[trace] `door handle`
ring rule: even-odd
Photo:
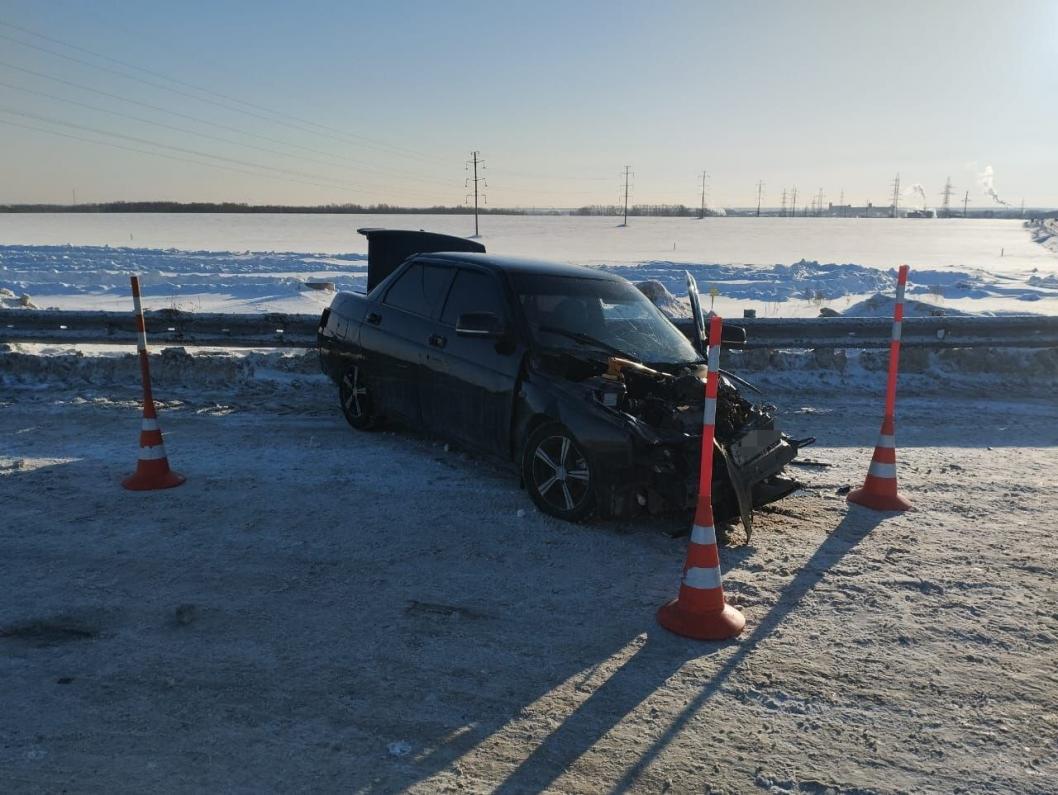
[[[448,340],[443,336],[435,334],[428,339],[430,345],[437,348],[444,348]]]
[[[381,315],[374,312],[370,312],[366,317],[366,322],[373,325],[379,325],[382,319]]]

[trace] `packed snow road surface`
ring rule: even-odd
[[[592,792],[1053,792],[1058,773],[1053,750],[1058,731],[1058,539],[1058,408],[1052,399],[991,403],[981,400],[902,399],[898,428],[901,483],[916,509],[895,517],[847,507],[838,489],[862,481],[878,425],[877,398],[772,393],[791,433],[820,437],[809,457],[831,466],[800,469],[808,488],[758,517],[752,543],[722,549],[727,594],[747,615],[746,633],[729,644],[698,643],[671,636],[654,623],[655,608],[674,595],[687,539],[668,538],[680,519],[568,526],[539,515],[504,469],[403,433],[355,434],[343,425],[330,390],[312,382],[283,394],[245,389],[196,395],[167,392],[160,418],[173,464],[189,481],[170,492],[129,493],[118,482],[134,468],[139,420],[134,385],[105,391],[83,384],[56,392],[8,386],[0,394],[0,581],[0,790],[5,792],[118,791]]]

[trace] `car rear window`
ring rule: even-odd
[[[451,269],[433,265],[414,263],[399,277],[387,292],[384,301],[386,305],[427,317],[434,317],[436,310],[443,300],[452,276]]]

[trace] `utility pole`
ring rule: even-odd
[[[758,181],[757,186],[758,201],[757,204],[756,217],[760,217],[761,211],[762,192],[764,185],[763,181]]]
[[[942,195],[943,199],[942,206],[942,217],[951,218],[950,201],[953,188],[950,177],[948,177],[946,181]]]
[[[893,182],[893,193],[891,215],[894,219],[898,217],[898,210],[900,191],[900,176],[898,172]]]
[[[796,217],[797,192],[797,188],[795,185],[792,189],[791,208],[791,217]]]
[[[624,220],[622,226],[627,226],[629,189],[629,179],[631,174],[629,165],[624,166]]]
[[[822,207],[824,197],[824,193],[821,187],[818,192],[817,205],[817,216],[822,216],[823,212]]]
[[[786,215],[787,195],[787,191],[784,187],[782,194],[781,200],[781,204],[780,217],[785,217]]]
[[[968,205],[968,189],[964,196],[964,210],[963,217],[966,218],[968,217],[967,211]]]
[[[1021,200],[1020,211],[1020,217],[1024,218],[1025,205],[1024,200],[1024,199]]]
[[[472,159],[466,161],[468,170],[472,165],[473,171],[473,177],[466,180],[465,187],[469,187],[470,182],[473,181],[474,211],[475,228],[474,237],[479,237],[479,182],[484,183],[483,187],[488,187],[484,177],[478,177],[478,170],[479,164],[483,172],[485,167],[484,161],[480,159],[480,153],[477,149],[471,152]],[[481,199],[485,201],[485,197],[482,193]],[[466,200],[469,201],[469,193]]]
[[[703,170],[699,178],[701,185],[701,206],[699,219],[704,219],[706,212],[706,194],[708,178],[708,171]]]
[[[72,204],[75,205],[77,204],[76,188],[72,188]]]
[[[841,210],[842,217],[847,217],[845,205],[844,193],[844,189],[842,188],[840,193],[839,206]]]

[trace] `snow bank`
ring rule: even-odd
[[[892,317],[894,313],[895,295],[877,294],[846,308],[841,314],[852,317]],[[964,316],[968,313],[926,302],[913,300],[904,300],[904,317],[925,317],[942,315],[949,316]]]
[[[691,272],[704,294],[714,287],[725,298],[771,303],[799,300],[820,303],[853,296],[895,293],[897,269],[882,270],[852,263],[840,264],[801,260],[791,265],[753,266],[749,265],[693,264],[657,261],[628,266],[601,266],[606,270],[636,281],[643,280],[657,283],[678,296],[686,294],[684,271]],[[950,300],[974,299],[1003,301],[1034,302],[1044,299],[1058,299],[1058,274],[1041,275],[1033,273],[1017,275],[989,273],[981,270],[911,269],[907,289],[907,295]]]
[[[174,346],[151,356],[152,383],[159,395],[203,393],[213,395],[220,393],[229,396],[276,396],[302,392],[310,396],[308,402],[319,407],[330,405],[329,381],[320,371],[318,356],[315,352],[289,351],[236,351],[197,349],[193,352]],[[138,357],[134,352],[96,351],[87,356],[84,352],[38,345],[6,345],[7,350],[0,352],[0,386],[45,392],[49,390],[78,391],[94,394],[99,390],[136,394],[141,382]]]
[[[279,297],[298,296],[308,283],[326,280],[341,290],[363,290],[366,284],[367,270],[366,256],[358,254],[327,256],[285,252],[219,252],[100,247],[44,246],[0,246],[0,288],[37,297],[38,302],[59,301],[70,296],[110,297],[126,301],[129,294],[128,274],[140,273],[144,301],[158,309],[160,300],[183,309],[197,309],[193,296],[211,296],[231,308],[217,307],[221,310],[259,311],[266,308],[263,304]]]
[[[1058,219],[1044,219],[1040,221],[1030,224],[1033,240],[1058,255]]]
[[[19,296],[11,290],[6,288],[0,288],[0,308],[9,309],[15,309],[19,308],[28,309],[34,309],[38,308],[32,301],[29,295],[23,294]]]
[[[140,273],[146,307],[154,309],[172,307],[190,311],[317,311],[330,299],[326,292],[307,288],[309,283],[326,281],[340,290],[362,290],[366,286],[367,260],[361,252],[331,255],[290,252],[222,252],[94,246],[0,245],[0,287],[17,295],[29,295],[39,305],[75,309],[119,309],[128,303],[128,273]],[[693,274],[703,292],[716,291],[718,311],[730,313],[743,306],[768,307],[767,314],[785,316],[810,314],[824,303],[844,299],[847,303],[879,293],[892,294],[897,270],[850,262],[840,263],[803,259],[790,264],[760,265],[686,262],[669,259],[627,263],[613,259],[589,264],[638,282],[645,282],[668,303],[663,310],[684,314],[686,270]],[[960,301],[963,309],[1024,313],[1027,304],[1036,303],[1036,311],[1054,311],[1058,304],[1058,272],[1035,269],[992,271],[982,269],[916,267],[913,263],[907,294],[931,301]]]

